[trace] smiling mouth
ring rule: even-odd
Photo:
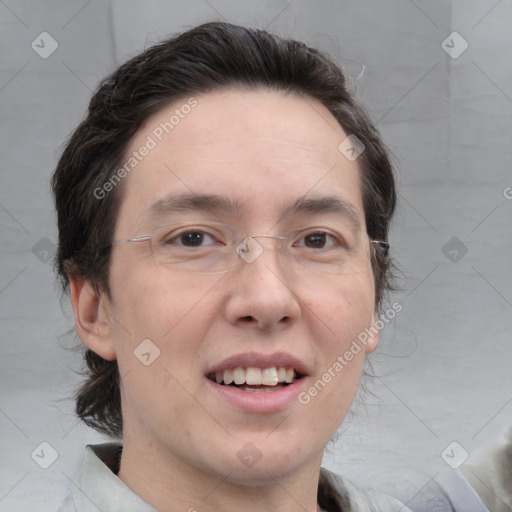
[[[292,384],[304,377],[293,368],[279,367],[273,367],[266,368],[248,367],[237,367],[233,369],[227,369],[223,371],[209,374],[208,378],[219,385],[236,388],[237,390],[253,393],[262,393],[279,391]]]

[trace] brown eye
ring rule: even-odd
[[[324,248],[327,240],[327,234],[325,233],[314,233],[308,235],[304,237],[305,244],[307,247],[314,248]]]
[[[195,232],[190,232],[182,234],[178,237],[182,245],[191,246],[195,247],[201,245],[204,240],[204,233],[193,231]]]
[[[341,235],[337,235],[328,231],[318,230],[320,231],[306,231],[295,239],[297,240],[293,245],[294,247],[302,249],[310,249],[317,250],[309,253],[322,251],[322,254],[327,251],[332,252],[332,250],[341,249],[346,249],[346,245]]]
[[[213,236],[200,230],[192,230],[190,231],[183,231],[177,234],[174,233],[170,234],[164,238],[164,245],[167,246],[196,247],[202,247],[217,244]]]

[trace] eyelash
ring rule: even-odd
[[[315,231],[308,231],[307,233],[301,234],[300,240],[303,241],[308,237],[311,237],[317,235],[325,236],[326,242],[327,244],[330,239],[333,244],[331,247],[322,247],[319,249],[326,249],[331,248],[336,246],[340,246],[344,247],[347,245],[340,238],[340,237],[333,234],[327,231],[323,230],[317,230]],[[297,242],[292,245],[296,246]]]
[[[294,247],[307,247],[304,245],[299,245],[299,241],[301,242],[308,237],[311,237],[315,235],[325,236],[326,240],[331,240],[332,244],[328,249],[336,246],[340,246],[346,249],[347,245],[346,242],[339,236],[332,233],[326,230],[318,229],[316,230],[309,230],[300,233],[300,238],[291,245]],[[190,234],[198,234],[209,237],[214,241],[222,237],[217,237],[205,230],[201,229],[193,229],[195,228],[182,231],[171,236],[167,235],[162,242],[166,245],[176,244],[185,247],[204,247],[204,245],[196,246],[188,246],[183,243],[176,243],[176,241],[181,239],[181,238]],[[217,246],[221,244],[216,241]],[[325,247],[322,247],[318,249],[326,249]]]

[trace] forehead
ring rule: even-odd
[[[254,90],[225,90],[183,99],[166,106],[149,118],[133,138],[124,159],[137,158],[137,162],[126,178],[118,225],[135,225],[151,211],[151,206],[170,195],[214,195],[228,198],[239,206],[238,215],[256,216],[263,222],[302,197],[338,196],[352,205],[364,220],[357,161],[350,161],[339,151],[338,146],[347,136],[330,112],[319,102],[311,98],[285,94],[280,91]],[[152,148],[147,151],[140,151],[144,146]]]

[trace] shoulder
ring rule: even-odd
[[[71,485],[71,490],[57,512],[96,512],[100,510],[106,512],[112,510],[136,510],[140,512],[157,512],[134,493],[117,477],[122,449],[122,443],[111,442],[97,445],[87,445],[81,470]]]
[[[506,512],[512,510],[512,428],[508,434],[508,438],[505,443],[479,450],[471,457],[468,462],[461,467],[461,471],[471,485],[476,491],[487,506],[489,510],[500,512]]]
[[[454,470],[450,469],[439,472],[424,485],[411,499],[408,505],[414,512],[430,512],[434,510],[440,512],[490,512],[470,484],[459,470]]]
[[[356,485],[344,478],[323,468],[322,467],[320,478],[318,494],[319,505],[325,510],[331,512],[412,512],[409,508],[399,501],[385,494],[376,491],[372,489],[365,489]]]

